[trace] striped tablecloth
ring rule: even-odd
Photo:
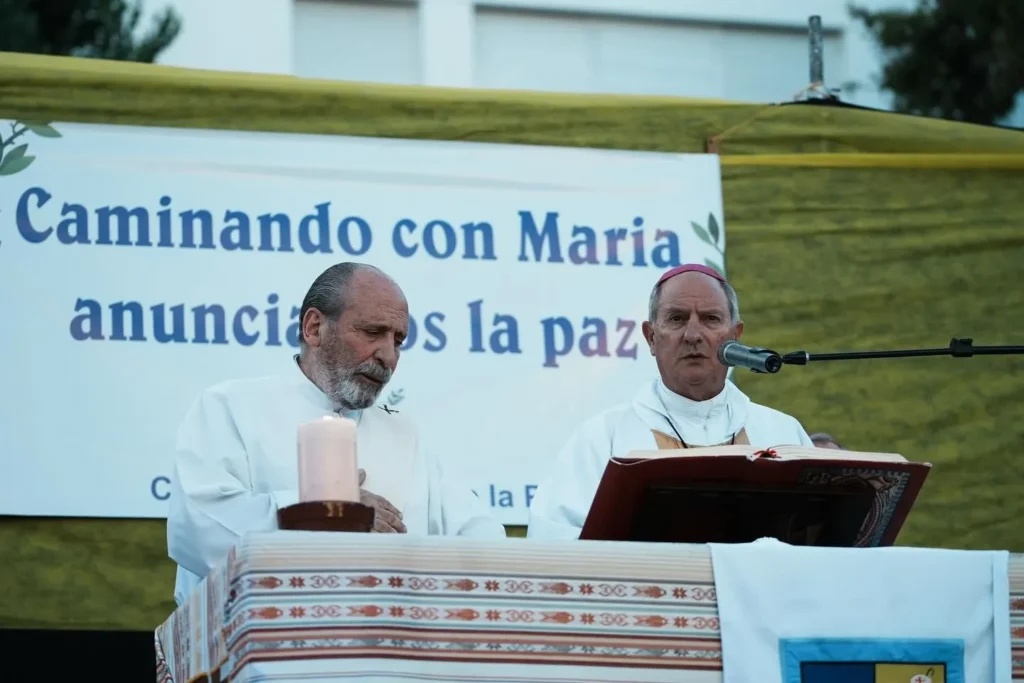
[[[156,632],[158,681],[176,683],[199,681],[325,681],[338,679],[508,682],[619,681],[693,683],[721,682],[721,652],[710,555],[706,546],[586,542],[484,541],[456,538],[280,532],[251,535]],[[1011,558],[1011,619],[1014,678],[1024,680],[1024,555]]]

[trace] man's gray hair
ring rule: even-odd
[[[305,347],[306,343],[302,331],[302,322],[307,311],[312,308],[317,309],[329,319],[333,321],[337,320],[348,304],[348,288],[353,277],[360,271],[371,271],[390,279],[384,272],[372,265],[352,262],[342,262],[329,267],[318,276],[312,284],[304,297],[300,312],[299,324],[300,346]]]
[[[728,311],[732,325],[740,322],[740,314],[737,294],[734,289],[728,282],[716,280],[725,294],[728,304]],[[650,322],[656,322],[660,300],[661,289],[664,281],[655,285],[651,292],[649,299],[649,310],[648,317]]]

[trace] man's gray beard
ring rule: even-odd
[[[320,376],[317,383],[328,395],[336,407],[353,410],[361,410],[372,406],[391,377],[391,371],[372,360],[363,363],[355,368],[345,370],[319,367]],[[356,378],[360,373],[381,381],[381,386],[374,387]]]

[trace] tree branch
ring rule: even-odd
[[[0,146],[0,150],[4,149],[15,141],[19,137],[28,131],[27,127],[23,125],[20,129],[16,129],[16,124],[12,124],[12,135],[4,141]]]

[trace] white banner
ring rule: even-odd
[[[0,128],[0,283],[4,346],[0,359],[0,514],[108,517],[164,517],[175,431],[193,397],[206,386],[231,378],[268,374],[286,368],[297,348],[297,316],[305,291],[319,273],[333,263],[351,260],[372,263],[392,275],[404,289],[411,307],[410,331],[396,375],[381,397],[418,423],[422,443],[472,486],[505,523],[524,523],[533,488],[574,427],[595,413],[628,399],[656,370],[640,332],[650,290],[660,272],[683,261],[724,265],[723,207],[717,157],[466,143],[65,124],[6,122]]]

